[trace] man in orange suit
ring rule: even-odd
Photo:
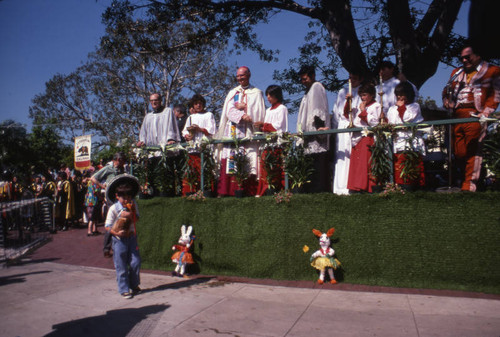
[[[445,107],[453,110],[453,118],[487,117],[495,111],[500,101],[500,68],[483,61],[477,50],[472,45],[467,45],[461,50],[460,59],[463,66],[453,70],[447,86],[443,92],[443,102]],[[453,141],[456,164],[461,168],[464,175],[461,188],[462,191],[476,191],[476,184],[480,174],[482,159],[481,153],[482,141],[486,133],[486,123],[476,122],[454,124],[453,131],[454,141]]]

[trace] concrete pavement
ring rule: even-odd
[[[25,259],[18,264],[0,269],[0,296],[2,303],[0,310],[0,337],[59,336],[260,336],[413,336],[420,337],[435,336],[500,337],[500,300],[495,299],[349,291],[332,289],[287,287],[226,282],[206,277],[188,280],[171,276],[145,273],[141,275],[143,292],[129,300],[121,298],[117,291],[114,271],[110,269],[66,264],[41,260]]]

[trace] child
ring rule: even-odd
[[[276,85],[271,85],[266,90],[266,96],[271,106],[271,107],[266,110],[264,121],[258,121],[254,123],[254,129],[258,131],[269,132],[288,132],[288,110],[283,104],[283,96],[281,87]],[[267,149],[262,152],[259,171],[259,183],[256,196],[262,196],[268,188],[268,174],[265,169],[266,157],[271,156],[275,156],[281,161],[281,148],[273,148],[271,149]],[[275,189],[280,190],[284,188],[284,174],[282,165],[278,165],[273,169],[272,176],[273,174],[272,183]]]
[[[351,191],[359,192],[364,191],[371,192],[374,183],[370,178],[370,161],[371,153],[370,148],[374,143],[373,135],[363,135],[359,132],[354,132],[352,139],[352,150],[351,154],[347,188]],[[372,127],[378,125],[381,111],[381,105],[374,100],[376,94],[374,85],[370,83],[363,83],[358,90],[361,101],[359,108],[353,121],[354,127]]]
[[[424,186],[425,182],[424,168],[423,164],[422,155],[425,149],[423,139],[419,137],[413,136],[411,130],[406,130],[402,131],[398,131],[394,140],[393,146],[394,158],[394,182],[398,184],[407,184]],[[419,104],[414,102],[415,98],[415,93],[411,84],[407,82],[401,82],[395,88],[394,93],[396,97],[396,105],[390,107],[387,114],[388,122],[392,124],[414,123],[418,123],[423,121]],[[411,177],[402,177],[402,171],[406,157],[405,151],[419,152],[418,172]]]
[[[117,276],[118,290],[123,298],[129,299],[142,290],[139,288],[140,280],[140,270],[141,260],[137,243],[136,226],[136,222],[139,216],[137,205],[133,199],[137,194],[139,190],[139,184],[136,178],[126,174],[118,176],[111,181],[106,192],[108,198],[115,203],[109,208],[105,224],[107,230],[108,228],[112,237],[113,258]]]
[[[192,105],[191,114],[187,119],[181,135],[188,141],[200,142],[203,137],[212,138],[216,131],[216,124],[214,116],[212,113],[205,110],[206,100],[201,94],[195,94],[190,101],[190,105]],[[197,149],[189,150],[189,156],[188,165],[197,172],[197,176],[199,177],[201,173],[201,161],[200,154]],[[199,187],[200,182],[199,178],[191,187],[189,181],[185,178],[183,181],[183,196],[191,192],[195,192]]]

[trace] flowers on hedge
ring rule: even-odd
[[[378,195],[381,197],[388,197],[391,195],[400,194],[404,195],[406,193],[405,192],[401,187],[400,185],[393,183],[387,183],[384,188],[384,190]]]
[[[285,202],[285,203],[289,203],[293,195],[289,190],[282,190],[277,193],[275,193],[273,197],[276,203],[279,204]]]
[[[195,201],[205,201],[206,198],[205,197],[203,191],[199,190],[193,194],[190,195],[186,197],[185,196],[186,200]]]

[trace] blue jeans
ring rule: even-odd
[[[141,260],[137,244],[137,236],[134,235],[128,238],[119,238],[112,236],[113,256],[114,264],[115,266],[119,293],[122,294],[127,292],[131,289],[137,288],[140,283],[140,270]]]

